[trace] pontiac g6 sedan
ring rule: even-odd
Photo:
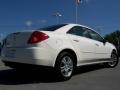
[[[60,25],[47,26],[49,27],[42,28],[35,30],[19,32],[12,33],[7,36],[4,40],[4,44],[2,50],[2,61],[6,64],[4,65],[9,66],[15,68],[22,68],[22,65],[31,65],[40,66],[53,67],[59,77],[60,78],[65,80],[70,79],[73,73],[73,72],[77,66],[80,66],[92,64],[105,63],[104,65],[111,67],[115,67],[118,63],[118,58],[117,51],[115,47],[115,46],[110,43],[105,41],[96,31],[88,27],[82,25],[76,24],[58,24]]]

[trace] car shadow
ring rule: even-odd
[[[56,73],[52,70],[46,69],[48,70],[43,70],[39,71],[41,70],[24,71],[17,71],[14,69],[9,69],[5,70],[1,70],[0,73],[0,85],[16,85],[27,84],[42,83],[50,83],[61,82],[65,82],[62,80],[58,79],[57,75],[53,74]],[[89,66],[85,66],[77,68],[77,70],[75,70],[75,72],[73,76],[74,78],[74,75],[80,75],[84,73],[89,73],[89,72],[105,68],[101,65],[91,65]]]
[[[96,65],[91,65],[81,66],[77,68],[76,69],[74,73],[74,75],[77,75],[87,73],[101,69],[107,68],[105,65],[101,64],[94,64]]]

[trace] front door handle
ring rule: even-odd
[[[94,44],[97,46],[99,46],[99,44]]]

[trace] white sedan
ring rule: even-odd
[[[2,61],[6,64],[4,65],[9,66],[15,68],[21,68],[24,66],[30,65],[41,66],[46,66],[55,68],[56,72],[60,78],[65,80],[70,79],[72,75],[75,68],[75,67],[85,65],[101,63],[106,63],[105,65],[109,66],[110,67],[114,67],[118,64],[118,60],[117,51],[114,45],[105,41],[97,32],[90,28],[82,25],[76,24],[58,24],[60,25],[47,26],[49,27],[42,28],[35,30],[21,32],[17,32],[9,34],[4,40],[4,44],[2,50]]]

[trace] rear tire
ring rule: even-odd
[[[111,55],[110,63],[109,61],[107,64],[107,66],[111,68],[113,68],[117,66],[119,61],[119,58],[117,54],[115,53],[117,52],[113,52]]]
[[[64,80],[69,80],[72,76],[75,66],[74,60],[74,56],[71,54],[67,52],[62,52],[58,57],[56,61],[56,63],[55,67],[58,78]]]

